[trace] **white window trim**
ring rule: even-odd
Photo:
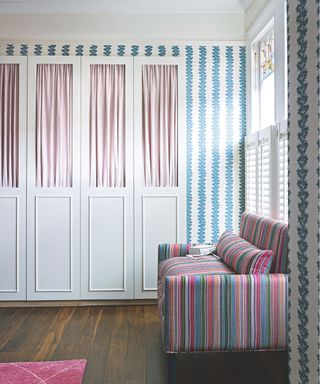
[[[259,208],[258,175],[258,152],[259,144],[264,140],[270,140],[270,217],[279,218],[279,168],[278,164],[279,148],[279,140],[283,135],[287,135],[287,113],[286,109],[287,101],[287,76],[285,63],[287,59],[286,36],[286,1],[282,0],[273,0],[247,34],[246,40],[247,56],[247,118],[248,124],[247,128],[246,149],[250,146],[256,146],[256,159],[257,163],[256,172],[256,208],[257,212]],[[257,106],[255,100],[256,100],[257,78],[253,76],[254,62],[253,49],[258,42],[267,32],[267,31],[274,26],[275,47],[275,125],[259,130],[254,131],[253,126],[258,122],[260,128],[260,104],[259,107],[259,113],[255,117],[255,121],[253,121],[253,113]]]
[[[253,132],[252,126],[258,126],[262,129],[263,129],[268,127],[260,127],[261,121],[261,95],[260,66],[260,42],[273,27],[274,29],[274,17],[272,17],[254,39],[250,45],[250,60],[251,66],[250,70],[251,82],[249,88],[251,95],[249,102],[250,104],[250,132]],[[276,100],[274,107],[276,112]],[[276,116],[274,116],[274,121],[276,121]],[[253,72],[255,76],[252,76]]]
[[[252,78],[253,61],[252,52],[254,44],[258,42],[271,27],[274,26],[275,46],[275,82],[276,86],[275,99],[275,122],[276,124],[283,120],[287,119],[286,113],[287,97],[287,75],[285,69],[285,63],[287,59],[287,54],[286,39],[282,38],[286,35],[286,27],[285,10],[286,4],[284,0],[273,0],[269,5],[261,16],[249,31],[246,36],[247,68],[247,125],[247,130],[248,134],[254,132],[252,128],[253,124],[252,117],[253,113],[252,108],[253,90],[256,80]]]

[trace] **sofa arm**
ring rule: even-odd
[[[179,244],[171,243],[172,244],[166,243],[168,244],[159,244],[158,247],[158,261],[159,263],[167,259],[174,257],[185,256],[188,252],[189,249],[192,244],[190,243],[183,243]]]
[[[194,245],[201,245],[198,243],[168,243],[166,244],[159,244],[158,247],[158,261],[159,263],[167,259],[174,257],[181,257],[186,256],[190,247]],[[204,245],[213,245],[213,243],[204,243]]]
[[[288,280],[286,274],[270,274],[268,275],[202,275],[168,276],[165,281],[163,307],[159,310],[162,315],[162,329],[165,352],[221,351],[241,350],[286,349],[287,345],[288,303]]]

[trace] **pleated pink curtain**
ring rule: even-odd
[[[90,120],[90,185],[93,187],[125,187],[125,181],[125,93],[125,65],[103,64],[90,65],[90,112],[89,116]]]
[[[37,64],[36,91],[36,183],[37,187],[72,187],[72,131],[73,97],[72,93],[73,81],[73,69],[71,64]]]
[[[19,64],[0,64],[0,187],[11,188],[19,187]]]
[[[142,65],[142,122],[143,140],[144,172],[145,186],[150,187],[168,187],[177,186],[178,181],[177,162],[177,153],[178,145],[177,141],[178,123],[178,67],[175,65]]]

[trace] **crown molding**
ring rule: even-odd
[[[106,13],[111,14],[175,14],[244,14],[246,5],[248,0],[230,0],[227,2],[204,0],[191,1],[171,0],[161,0],[163,1],[152,0],[147,2],[144,0],[110,0],[106,1],[100,0],[0,0],[0,14],[96,14]]]
[[[246,34],[246,40],[250,42],[252,42],[257,36],[264,27],[269,23],[271,18],[274,17],[277,7],[283,3],[283,0],[272,0],[267,6],[257,20]]]
[[[253,5],[254,1],[255,0],[239,0],[243,7],[245,12],[247,12],[249,8]]]

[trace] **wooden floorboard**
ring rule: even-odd
[[[134,306],[75,307],[45,308],[0,308],[0,362],[78,359],[84,359],[88,361],[83,384],[167,384],[167,363],[166,356],[162,351],[159,323],[156,306]],[[182,354],[177,356],[177,384],[217,383],[222,384],[287,384],[287,354],[283,352],[244,352],[235,353]]]
[[[144,312],[145,308],[141,306],[139,307],[134,307],[132,312],[130,312],[130,319],[128,341],[128,349],[127,347],[125,382],[130,384],[141,383],[146,383],[146,332]]]
[[[147,383],[158,384],[162,384],[166,383],[167,373],[167,362],[166,355],[163,353],[162,348],[160,332],[160,326],[157,312],[154,307],[146,307],[145,310],[146,343],[146,354],[147,376]]]
[[[105,371],[104,381],[112,384],[123,383],[125,379],[126,366],[128,342],[129,331],[130,321],[130,315],[132,312],[132,307],[130,307],[125,311],[121,306],[116,309],[115,323],[114,321],[113,329],[109,346],[108,358]]]
[[[71,320],[74,312],[74,308],[62,308],[58,310],[57,315],[54,320],[49,326],[46,333],[38,344],[35,352],[34,359],[35,361],[44,360],[48,360],[54,352],[57,347],[60,343],[64,332],[66,327]]]

